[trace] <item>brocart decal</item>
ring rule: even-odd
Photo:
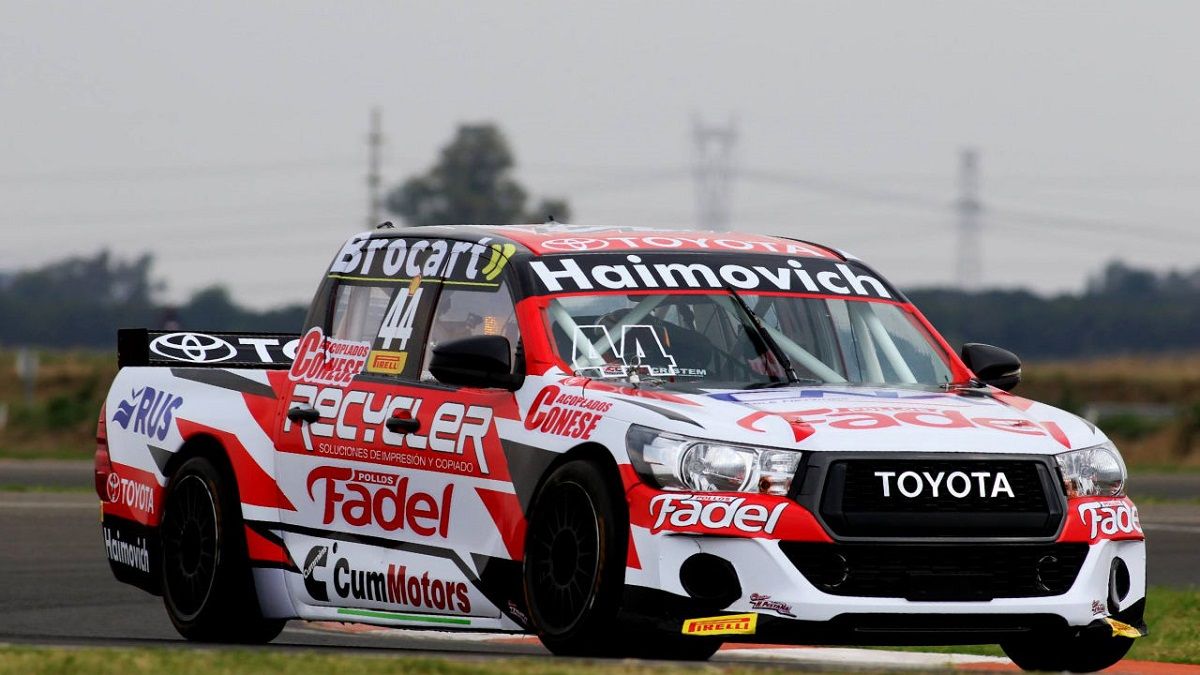
[[[685,635],[707,636],[718,635],[737,635],[752,634],[756,633],[757,613],[742,614],[684,620],[681,632]]]
[[[538,430],[545,433],[578,439],[589,439],[606,412],[611,409],[612,404],[571,394],[563,394],[557,385],[548,385],[538,392],[524,421],[525,428],[531,431]]]
[[[702,528],[708,530],[719,530],[731,528],[739,532],[751,534],[759,533],[772,534],[787,504],[783,501],[769,509],[765,505],[747,502],[746,498],[721,495],[690,495],[662,494],[651,498],[649,506],[650,514],[654,521],[650,532],[655,533],[666,527],[677,528]]]
[[[348,385],[354,377],[363,371],[371,348],[370,343],[326,338],[321,327],[313,327],[302,337],[294,360],[289,371],[289,379],[293,381],[327,385],[344,386]]]
[[[1126,501],[1120,501],[1090,502],[1078,505],[1078,514],[1084,524],[1090,528],[1090,538],[1095,539],[1100,535],[1111,537],[1118,535],[1142,535],[1143,531],[1140,525],[1140,520],[1136,506]]]
[[[955,498],[960,499],[970,496],[977,496],[981,498],[996,498],[1000,496],[1015,498],[1013,490],[1004,472],[978,471],[928,472],[904,471],[899,473],[892,471],[875,471],[874,476],[880,479],[882,496],[886,498],[893,496],[893,478],[896,492],[907,498],[923,497],[927,491],[934,498],[941,496],[943,487],[945,493]]]
[[[488,475],[490,471],[484,443],[492,429],[493,411],[489,407],[449,401],[440,402],[426,426],[425,435],[414,432],[400,433],[389,430],[383,422],[399,412],[417,418],[425,399],[373,391],[297,384],[294,388],[287,406],[311,405],[319,414],[322,421],[299,425],[305,450],[323,455],[407,466],[413,468],[469,474]],[[284,433],[292,432],[294,422],[284,419]],[[366,448],[361,444],[375,444],[382,447]]]
[[[752,608],[758,610],[773,611],[783,616],[795,617],[790,604],[780,601],[772,600],[770,595],[754,593],[750,595],[750,603]]]
[[[183,403],[182,397],[147,386],[131,391],[130,397],[119,402],[111,420],[123,429],[129,430],[132,421],[132,432],[160,441],[164,440],[169,432],[174,418],[174,414]]]
[[[309,551],[304,568],[304,585],[309,595],[318,601],[327,602],[331,585],[337,597],[346,600],[368,601],[416,609],[470,613],[471,607],[468,585],[464,582],[430,577],[430,571],[411,570],[408,566],[389,563],[386,569],[357,569],[347,557],[339,557],[330,565],[330,553],[337,554],[338,544],[315,546]]]
[[[350,237],[330,267],[330,274],[366,277],[383,277],[395,279],[412,279],[435,276],[452,283],[456,280],[467,280],[480,287],[497,287],[500,282],[498,278],[516,249],[514,244],[486,244],[491,238],[485,237],[478,242],[393,238],[371,238],[368,232]]]
[[[443,538],[447,536],[454,484],[447,484],[439,496],[419,491],[409,492],[409,476],[331,466],[321,466],[310,472],[307,479],[308,496],[316,503],[318,499],[313,488],[320,484],[323,489],[323,523],[328,525],[337,520],[353,527],[377,526],[386,531],[408,530],[422,537],[437,536]]]
[[[575,256],[550,256],[528,263],[543,293],[575,292],[599,290],[620,290],[692,288],[718,290],[734,289],[841,295],[895,300],[899,296],[881,279],[853,264],[817,259],[787,259],[771,256],[695,256],[653,254],[635,255],[588,254]]]

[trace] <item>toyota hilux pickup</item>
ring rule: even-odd
[[[115,578],[162,596],[170,621],[186,639],[247,643],[273,640],[289,619],[369,623],[389,627],[532,632],[555,654],[705,659],[726,642],[875,645],[998,644],[1023,669],[1092,671],[1118,662],[1144,628],[1146,557],[1137,509],[1126,495],[1126,470],[1120,453],[1098,428],[1077,416],[1010,394],[1020,379],[1020,361],[1008,351],[973,342],[956,353],[896,287],[851,254],[805,241],[746,234],[550,226],[383,228],[349,237],[325,270],[304,326],[294,335],[130,329],[118,334],[120,367],[99,418],[95,467],[105,549]]]

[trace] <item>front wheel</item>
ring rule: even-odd
[[[1051,634],[1040,633],[1006,642],[1001,644],[1003,651],[1017,666],[1027,671],[1055,671],[1090,672],[1102,670],[1119,662],[1131,648],[1134,639],[1084,631],[1074,634],[1055,633]]]
[[[185,462],[172,476],[167,488],[160,529],[162,541],[162,584],[164,601],[169,617],[179,633],[188,640],[209,642],[266,643],[278,636],[286,621],[262,617],[247,559],[242,520],[232,485],[206,458],[196,457]]]

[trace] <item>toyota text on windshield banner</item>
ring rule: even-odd
[[[766,255],[658,254],[638,253],[634,254],[596,254],[544,256],[529,263],[537,292],[542,294],[621,290],[693,289],[786,292],[902,300],[900,294],[875,274],[853,262]]]

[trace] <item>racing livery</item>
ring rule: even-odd
[[[1024,669],[1089,671],[1116,663],[1144,630],[1145,543],[1119,452],[1099,429],[1074,415],[1010,394],[1020,379],[1020,361],[1001,348],[967,343],[957,355],[901,292],[854,256],[804,241],[742,234],[548,226],[384,228],[350,237],[328,267],[301,332],[295,335],[123,330],[119,336],[119,371],[100,414],[96,466],[104,545],[115,577],[162,596],[172,623],[189,640],[269,642],[292,617],[424,628],[533,632],[556,654],[704,659],[727,641],[850,644],[940,644],[996,642]]]

